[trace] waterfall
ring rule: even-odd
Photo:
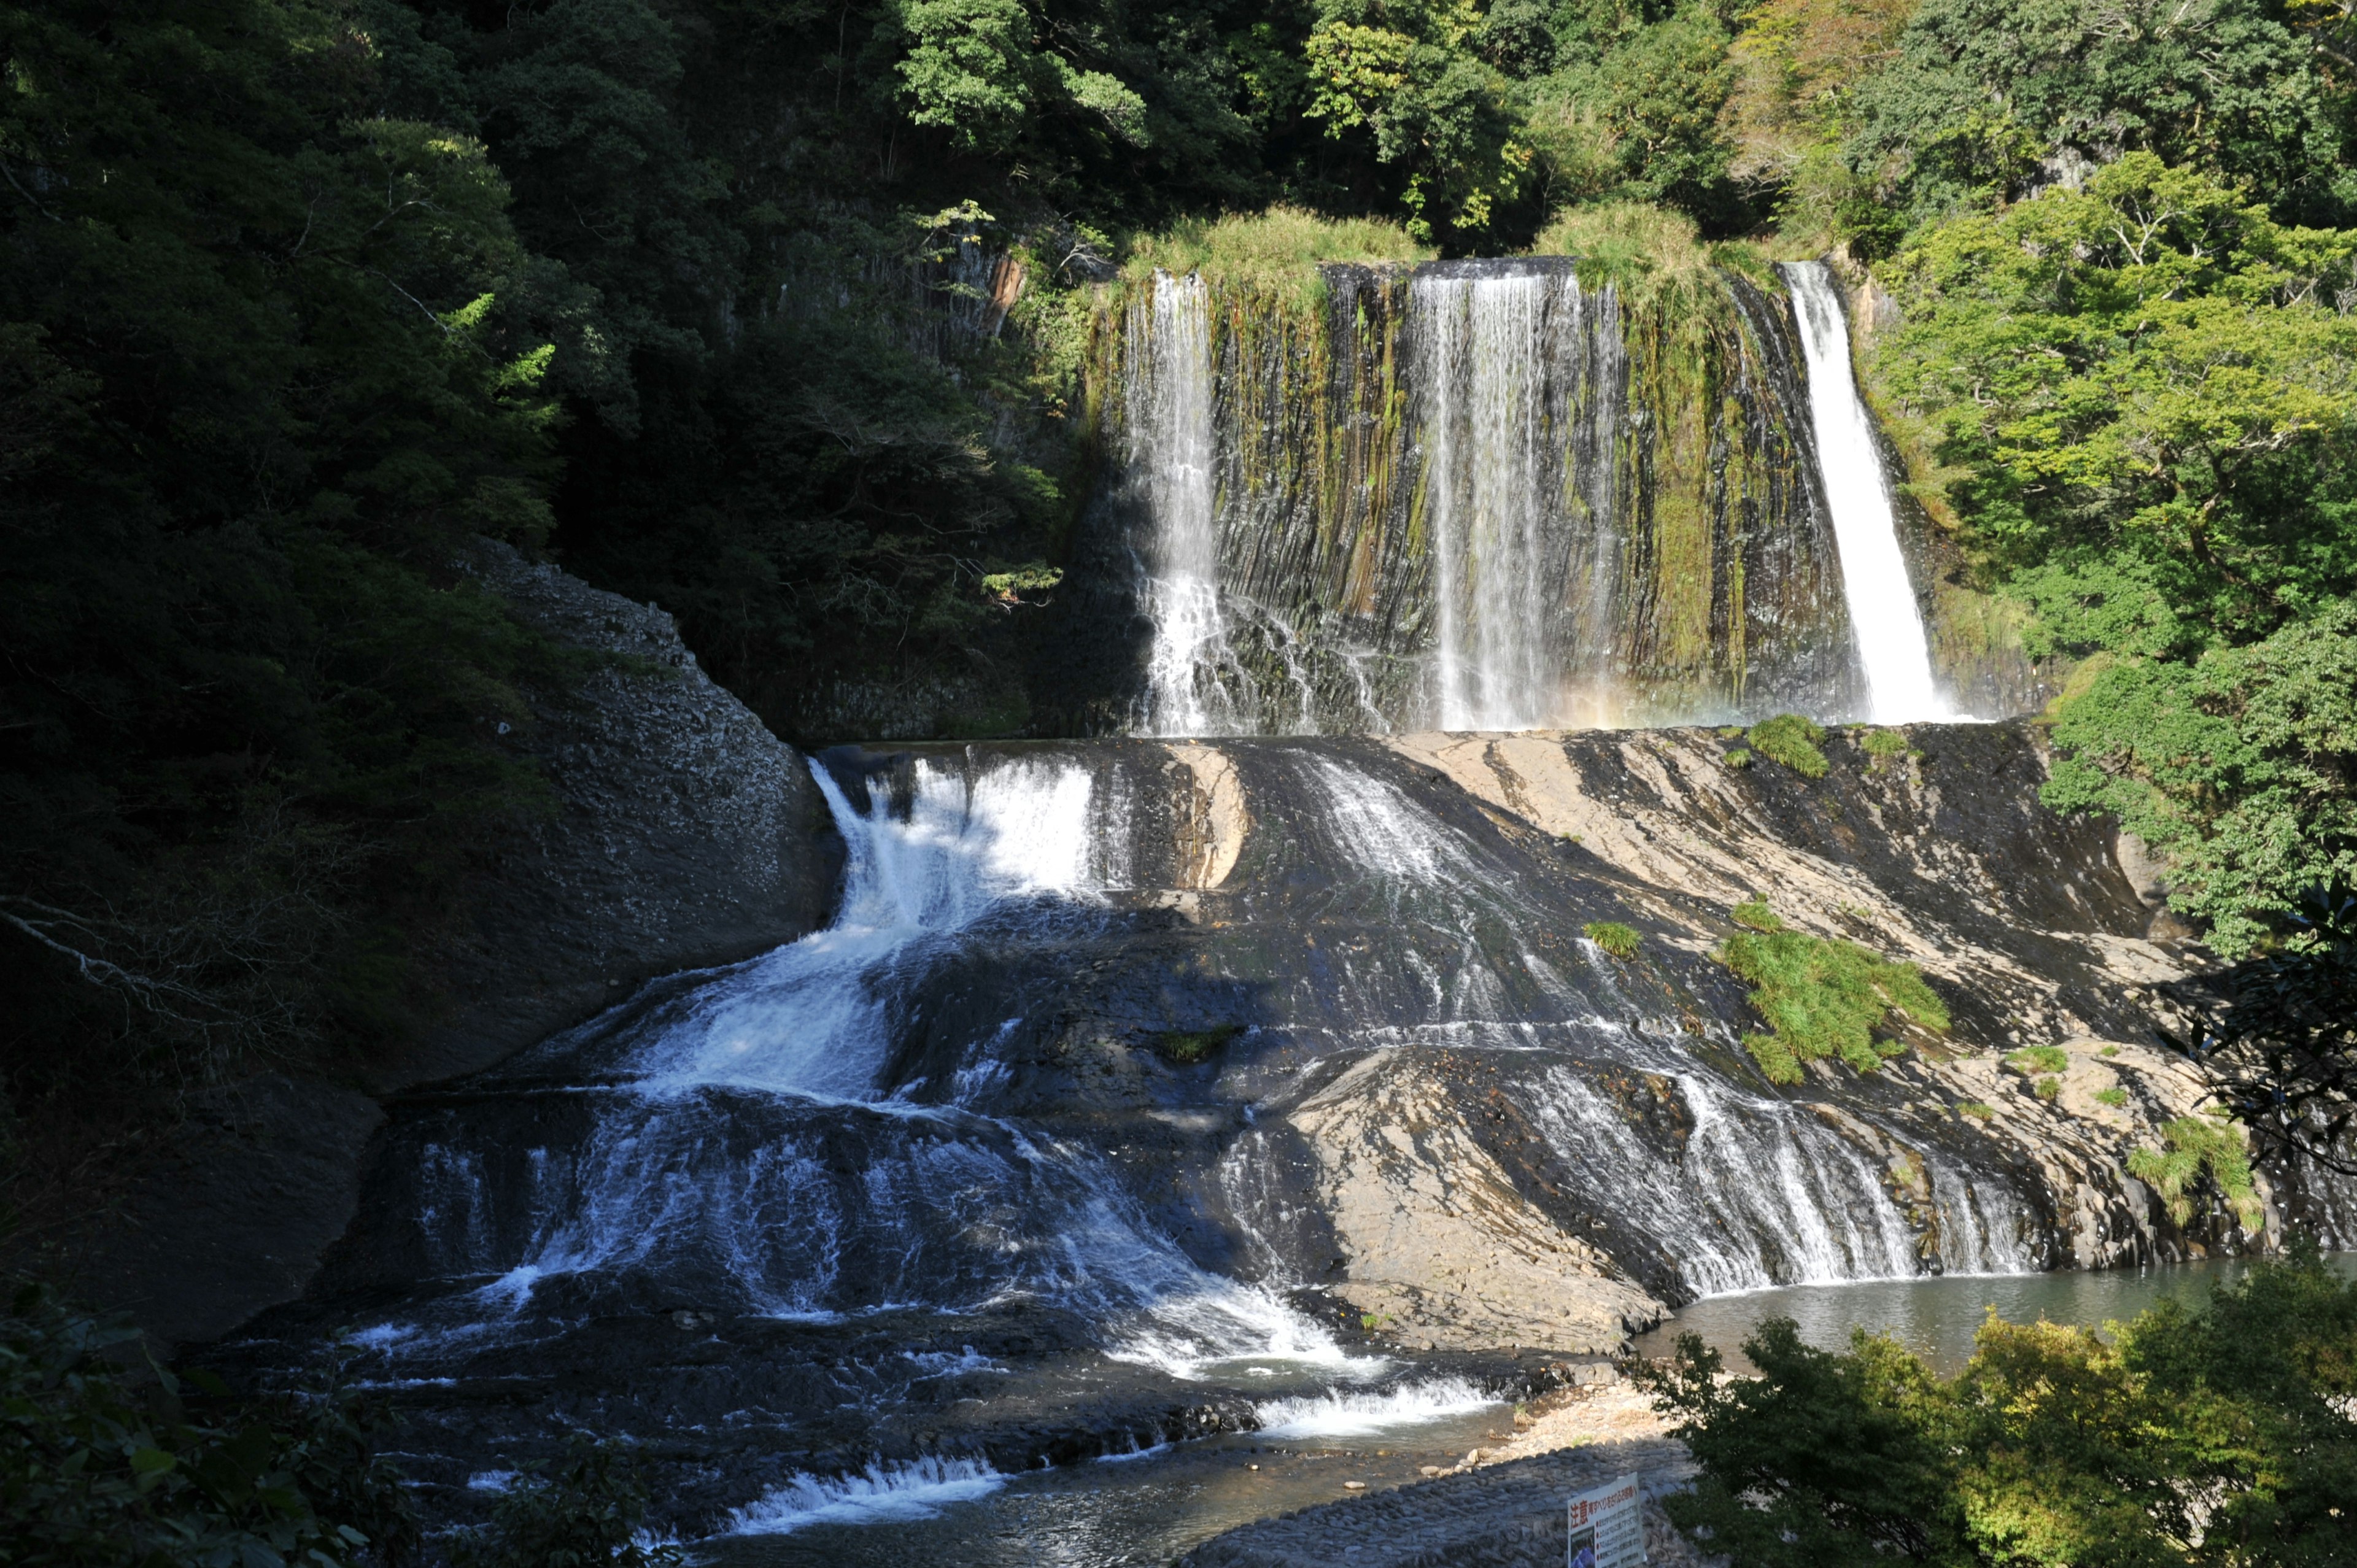
[[[1212,361],[1208,290],[1201,277],[1157,272],[1150,295],[1129,315],[1130,354],[1141,369],[1130,389],[1130,462],[1144,482],[1150,528],[1144,598],[1154,629],[1147,664],[1146,734],[1201,736],[1235,727],[1236,707],[1221,681],[1233,664],[1221,605],[1219,531],[1215,512]]]
[[[1443,729],[1518,729],[1571,722],[1574,693],[1593,700],[1610,666],[1618,553],[1609,460],[1619,416],[1620,340],[1609,295],[1597,313],[1570,268],[1523,263],[1463,263],[1419,269],[1410,286],[1408,321],[1416,388],[1422,392],[1423,516],[1433,571],[1435,717]]]
[[[1568,258],[1327,265],[1311,290],[1163,274],[1126,292],[1089,366],[1114,462],[1086,514],[1039,712],[1048,725],[1161,735],[1296,735],[1728,721],[1793,711],[1840,719],[1863,703],[1833,531],[1807,466],[1811,411],[1792,313],[1734,274],[1699,283],[1670,306],[1583,285]]]
[[[1934,687],[1925,628],[1899,541],[1892,499],[1871,421],[1857,389],[1844,306],[1826,263],[1781,263],[1792,295],[1805,355],[1809,397],[1825,499],[1833,518],[1856,649],[1869,688],[1871,718],[1889,725],[1953,717]]]

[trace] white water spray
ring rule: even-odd
[[[1835,529],[1857,650],[1868,684],[1871,718],[1889,725],[1953,717],[1933,684],[1926,631],[1900,544],[1889,489],[1869,419],[1857,389],[1846,316],[1829,268],[1822,261],[1781,264],[1793,298],[1801,331],[1820,471]]]

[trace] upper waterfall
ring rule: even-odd
[[[1859,659],[1869,690],[1870,717],[1886,724],[1936,720],[1953,716],[1934,686],[1925,628],[1899,542],[1889,489],[1869,417],[1856,386],[1845,309],[1828,266],[1823,261],[1780,264],[1792,294],[1807,364],[1807,381],[1821,474],[1838,543],[1846,597]]]
[[[1713,273],[1633,303],[1559,256],[1418,263],[1326,264],[1299,286],[1159,273],[1122,286],[1094,339],[1087,376],[1110,463],[1079,539],[1047,707],[1049,725],[1171,736],[1294,735],[1730,722],[1786,711],[1846,718],[1864,704],[1833,536],[1809,471],[1808,407],[1792,313],[1745,277]]]

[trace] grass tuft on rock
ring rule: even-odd
[[[1978,1120],[1986,1121],[1996,1118],[1996,1112],[1995,1107],[1984,1101],[1959,1101],[1955,1108],[1960,1114]]]
[[[1754,751],[1813,779],[1824,778],[1830,766],[1819,746],[1826,736],[1824,728],[1802,715],[1787,714],[1777,715],[1752,725],[1747,736]]]
[[[2181,1227],[2191,1219],[2194,1205],[2190,1190],[2204,1173],[2228,1200],[2245,1231],[2255,1234],[2264,1225],[2265,1209],[2255,1191],[2248,1154],[2239,1128],[2200,1117],[2183,1117],[2162,1127],[2164,1148],[2134,1150],[2126,1163],[2129,1173],[2155,1188],[2173,1221]]]
[[[1744,1044],[1764,1074],[1779,1084],[1799,1082],[1804,1062],[1836,1056],[1860,1072],[1871,1072],[1888,1058],[1904,1053],[1904,1046],[1889,1037],[1893,1017],[1942,1033],[1951,1023],[1947,1010],[1913,965],[1891,962],[1854,943],[1781,930],[1739,932],[1728,938],[1714,956],[1752,986],[1750,1004],[1771,1026],[1772,1035],[1748,1036]]]
[[[2010,1054],[2004,1058],[2005,1065],[2026,1074],[2060,1074],[2068,1071],[2070,1061],[2068,1052],[2058,1047],[2049,1045],[2025,1047]]]
[[[1910,748],[1906,736],[1897,729],[1869,729],[1860,739],[1859,744],[1871,756],[1878,759],[1890,757],[1905,754]]]
[[[2098,1102],[2111,1108],[2122,1108],[2127,1104],[2129,1096],[2125,1088],[2115,1085],[2096,1092],[2093,1098]]]
[[[1735,747],[1724,754],[1723,760],[1730,768],[1748,769],[1754,764],[1755,755],[1751,750],[1742,747]]]
[[[1733,907],[1729,917],[1736,924],[1759,933],[1773,933],[1784,930],[1784,923],[1773,912],[1763,898],[1755,897]]]
[[[1627,961],[1634,958],[1641,943],[1641,933],[1625,924],[1609,921],[1592,921],[1583,927],[1584,934],[1604,950],[1618,960]]]

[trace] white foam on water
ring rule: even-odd
[[[1444,1379],[1414,1383],[1383,1393],[1353,1391],[1282,1399],[1259,1404],[1255,1411],[1263,1437],[1295,1439],[1361,1436],[1423,1424],[1495,1407],[1504,1402],[1460,1380]]]
[[[841,910],[829,929],[779,949],[708,987],[627,1064],[642,1095],[674,1096],[721,1085],[849,1101],[871,1097],[890,1043],[887,1025],[895,970],[988,915],[1039,898],[1082,901],[1093,897],[1090,772],[1069,760],[1017,759],[990,768],[970,780],[960,771],[920,760],[906,819],[896,816],[880,788],[866,811],[856,810],[823,768],[812,768],[845,841],[848,857]]]
[[[801,1473],[766,1492],[755,1501],[731,1512],[724,1535],[780,1535],[820,1524],[863,1525],[935,1518],[948,1505],[981,1498],[1005,1486],[1009,1478],[983,1460],[929,1456],[908,1462],[872,1462],[858,1474],[824,1477]]]
[[[1855,644],[1868,684],[1872,719],[1888,725],[1956,717],[1935,689],[1924,625],[1898,536],[1890,492],[1870,419],[1857,389],[1846,316],[1829,268],[1822,261],[1779,264],[1791,288],[1801,331],[1819,467],[1836,539]]]

